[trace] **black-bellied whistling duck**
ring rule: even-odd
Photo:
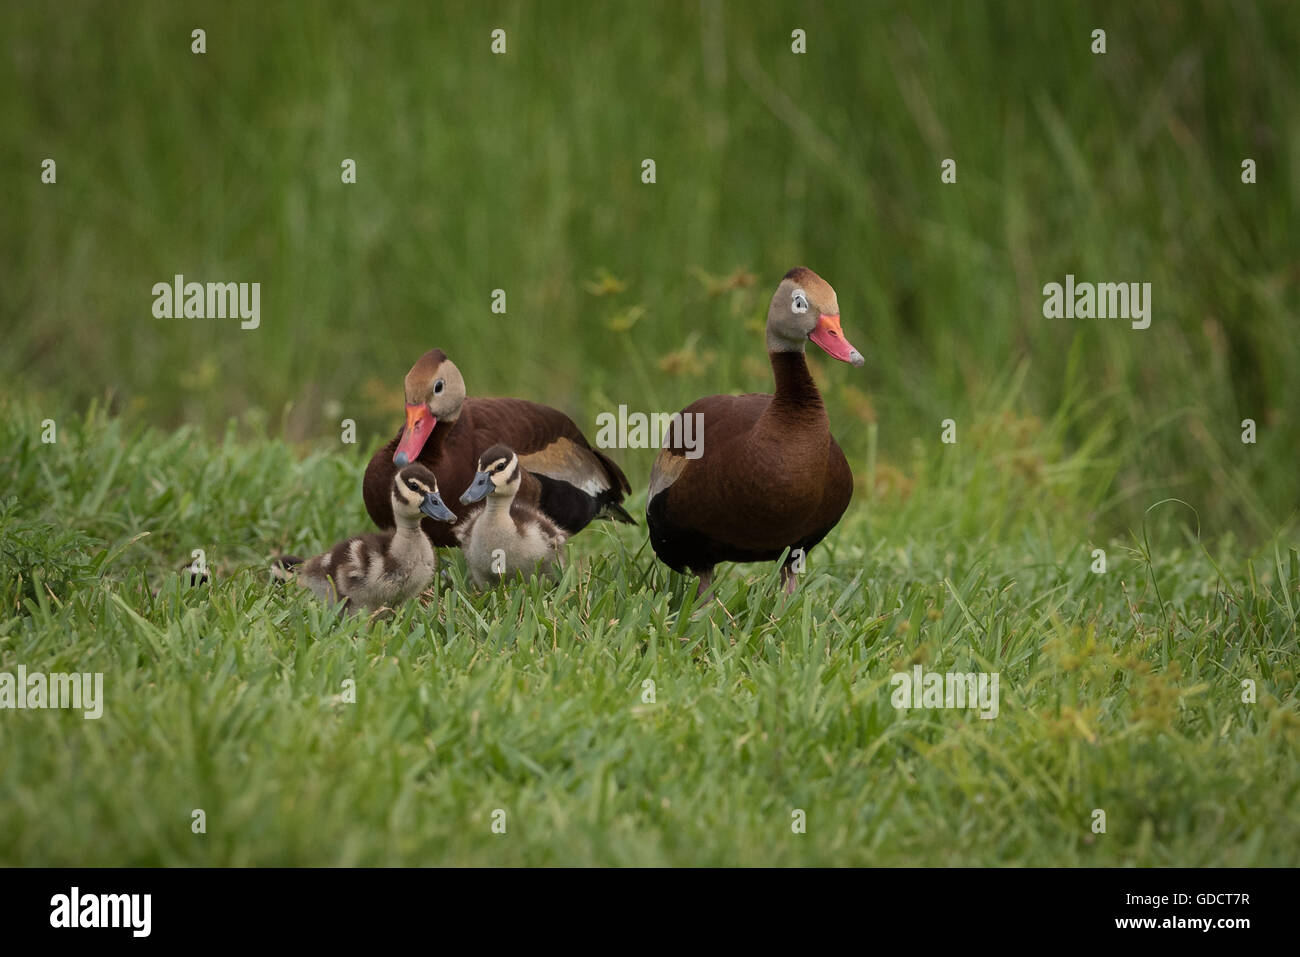
[[[454,531],[461,542],[473,583],[480,587],[517,575],[526,576],[531,573],[554,574],[561,561],[560,550],[567,536],[536,508],[517,500],[522,471],[516,453],[506,445],[498,444],[487,450],[479,459],[476,477],[459,501],[467,505],[486,499],[484,507],[470,514]]]
[[[795,562],[829,533],[846,510],[852,494],[852,474],[843,453],[829,431],[825,407],[805,362],[805,343],[810,340],[834,358],[861,366],[865,360],[842,334],[837,297],[831,286],[809,269],[798,267],[785,274],[770,304],[766,325],[766,341],[775,380],[775,394],[715,395],[697,400],[678,415],[702,415],[702,447],[694,458],[688,456],[686,428],[672,428],[652,469],[646,510],[651,542],[660,560],[680,573],[689,570],[700,577],[699,594],[704,596],[711,583],[714,566],[720,562],[773,561],[791,549],[781,571],[787,594],[796,589]]]
[[[442,350],[434,349],[421,356],[405,377],[406,426],[371,458],[363,479],[363,496],[370,518],[382,529],[393,526],[388,490],[395,470],[410,462],[419,462],[435,472],[447,497],[458,498],[470,486],[480,454],[496,443],[504,443],[516,450],[524,470],[519,495],[521,502],[535,506],[567,535],[573,535],[599,516],[636,524],[619,503],[631,489],[626,476],[614,462],[590,445],[576,424],[559,410],[528,401],[508,398],[467,398],[462,374]],[[436,546],[453,547],[459,543],[449,525],[426,520],[422,527]]]
[[[328,551],[294,567],[296,559],[277,559],[277,577],[295,581],[324,601],[354,611],[363,608],[373,611],[398,604],[420,594],[433,579],[436,569],[435,550],[421,528],[422,515],[443,523],[453,523],[457,518],[442,501],[434,475],[422,465],[412,463],[399,471],[390,481],[390,507],[396,519],[394,531],[357,536],[341,542]]]

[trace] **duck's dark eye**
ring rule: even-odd
[[[410,480],[407,484],[410,489],[417,492],[420,491],[419,487],[414,480]]]
[[[441,394],[444,390],[445,385],[444,380],[440,379],[435,382],[434,389],[434,394]]]

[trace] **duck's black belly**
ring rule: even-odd
[[[661,561],[678,572],[694,572],[705,571],[722,562],[768,562],[778,560],[788,547],[792,555],[787,557],[788,564],[795,549],[802,549],[805,554],[831,531],[838,521],[839,516],[829,524],[777,548],[749,548],[718,540],[699,530],[674,524],[667,515],[667,493],[662,493],[651,500],[647,508],[647,523],[652,547]]]

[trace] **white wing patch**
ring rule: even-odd
[[[610,484],[596,456],[567,438],[559,438],[544,449],[519,457],[521,464],[531,472],[568,483],[578,488],[586,494],[596,496],[610,489]]]
[[[672,485],[680,476],[689,460],[683,455],[677,455],[662,451],[657,457],[653,467],[647,501],[654,498],[660,493]]]

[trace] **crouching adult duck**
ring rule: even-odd
[[[303,563],[293,558],[279,558],[273,570],[278,578],[295,581],[324,601],[352,612],[362,607],[372,611],[396,605],[420,594],[432,582],[436,569],[435,551],[420,525],[423,516],[445,524],[457,519],[442,501],[434,475],[422,465],[412,463],[399,471],[390,482],[390,508],[396,523],[394,531],[357,536],[339,543],[331,549]]]
[[[518,457],[508,446],[499,444],[487,450],[479,459],[474,480],[459,501],[467,505],[486,499],[484,507],[468,515],[455,531],[462,544],[472,581],[478,588],[493,584],[505,577],[526,576],[533,573],[554,575],[561,562],[560,550],[567,536],[537,509],[517,499],[522,474]]]
[[[509,398],[467,398],[464,379],[455,364],[439,348],[422,355],[405,377],[406,426],[371,458],[363,479],[363,496],[370,518],[382,529],[393,525],[388,489],[394,473],[405,464],[418,461],[439,475],[446,495],[458,498],[471,485],[479,456],[494,444],[503,443],[516,450],[523,469],[518,497],[522,503],[532,505],[569,536],[575,534],[597,517],[636,524],[620,504],[631,487],[621,469],[603,453],[592,447],[574,421],[558,410],[532,402]],[[424,530],[436,546],[453,547],[459,543],[450,526],[425,520]]]
[[[767,347],[775,381],[774,394],[716,395],[697,400],[679,414],[702,416],[702,449],[695,445],[695,458],[688,457],[681,429],[672,429],[652,469],[646,510],[651,542],[660,560],[673,569],[698,575],[701,596],[709,589],[716,563],[772,561],[790,549],[781,571],[786,592],[793,593],[801,558],[833,529],[848,506],[852,492],[852,473],[840,448],[829,431],[826,409],[805,362],[805,343],[810,340],[834,358],[862,367],[864,359],[842,333],[837,298],[831,286],[809,269],[798,266],[783,277],[771,301],[766,322]]]

